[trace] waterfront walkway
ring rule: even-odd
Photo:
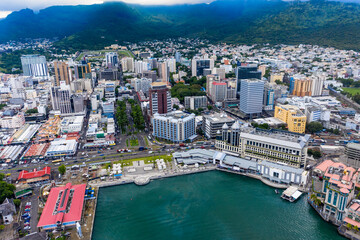
[[[260,180],[261,181],[265,184],[269,186],[274,188],[285,189],[289,186],[288,185],[276,183],[263,178],[259,175],[250,173],[244,173],[236,171],[234,171],[222,168],[217,168],[217,170],[231,173],[240,175],[249,177]]]

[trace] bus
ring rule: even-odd
[[[59,159],[52,161],[52,163],[58,163],[64,161],[62,159]]]

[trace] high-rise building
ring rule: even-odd
[[[43,77],[48,76],[48,70],[45,56],[37,55],[22,55],[21,58],[22,67],[24,76]]]
[[[122,71],[125,72],[134,72],[135,68],[134,70],[134,59],[130,57],[126,57],[121,59]]]
[[[71,96],[71,101],[73,108],[73,112],[75,113],[79,113],[84,111],[84,106],[85,108],[84,102],[84,98],[82,94],[76,94]]]
[[[297,106],[289,105],[277,105],[279,106],[275,106],[275,108],[274,117],[279,119],[286,123],[289,131],[292,132],[299,133],[303,133],[305,132],[306,124],[306,116]]]
[[[295,84],[295,78],[293,77],[288,77],[289,81],[289,93],[292,94],[294,90]],[[287,83],[285,81],[283,82]],[[285,79],[285,77],[283,78]]]
[[[240,94],[240,111],[245,114],[249,117],[251,118],[254,116],[260,115],[262,113],[263,105],[264,85],[264,81],[256,79],[242,79],[244,80],[240,80],[241,84],[240,89],[241,89]]]
[[[162,81],[162,82],[166,82],[166,84],[169,80],[169,73],[168,62],[161,62],[163,63],[159,63],[159,75],[161,76],[159,76]]]
[[[54,62],[54,66],[55,78],[54,85],[56,86],[60,86],[60,81],[64,81],[67,83],[65,84],[70,84],[71,74],[70,69],[66,63],[65,62],[55,61]]]
[[[120,79],[120,75],[117,69],[103,69],[99,71],[99,79],[101,80],[105,79],[103,80],[110,80],[110,81],[114,80],[118,80]]]
[[[208,69],[212,70],[214,67],[214,60],[212,59],[193,59],[192,62],[192,76],[204,76],[204,69]]]
[[[148,78],[152,79],[152,82],[155,82],[157,79],[157,74],[155,70],[150,70],[152,71],[145,71],[142,73],[142,77],[144,78]]]
[[[106,67],[111,68],[117,68],[119,63],[118,56],[117,52],[107,52],[105,55]]]
[[[345,153],[347,156],[347,163],[352,166],[356,168],[360,168],[360,144],[356,143],[348,143],[346,146]]]
[[[153,126],[153,136],[159,138],[168,140],[174,142],[183,142],[188,140],[192,140],[196,137],[196,133],[195,114],[187,114],[180,111],[175,111],[165,114],[161,114],[155,113],[152,120]]]
[[[181,61],[181,53],[177,51],[175,54],[175,58],[176,62],[180,63]]]
[[[270,111],[274,110],[275,94],[275,90],[271,87],[274,86],[268,83],[265,83],[264,88],[263,106],[265,111]]]
[[[213,103],[220,102],[224,101],[226,99],[227,93],[227,84],[224,82],[213,82],[212,84],[210,97]]]
[[[51,90],[51,97],[53,110],[55,110],[59,111],[63,114],[66,114],[74,112],[72,110],[70,97],[71,97],[70,91],[70,87],[68,85],[62,84],[64,82],[60,82],[60,87],[52,87]]]
[[[223,80],[225,79],[226,75],[225,69],[223,68],[213,68],[212,70],[212,74],[216,74],[219,75],[220,79]]]
[[[173,58],[171,58],[166,61],[167,63],[168,68],[170,73],[172,73],[176,72],[176,60]]]
[[[211,96],[212,89],[211,91],[211,89],[213,85],[213,82],[220,82],[220,78],[219,75],[215,75],[216,74],[212,75],[207,75],[206,78],[207,78],[206,85],[206,91],[209,97],[210,96]]]
[[[135,73],[140,74],[141,74],[146,71],[150,70],[150,66],[148,62],[144,61],[135,61],[134,65],[134,69]]]
[[[261,79],[261,71],[258,71],[258,69],[256,65],[247,65],[245,66],[239,66],[237,67],[235,72],[237,81],[237,90],[238,94],[240,91],[241,83],[240,85],[241,80],[246,79]]]
[[[75,67],[75,73],[76,79],[89,78],[91,78],[91,64],[86,62],[85,60],[80,63],[82,64],[77,64]]]
[[[150,99],[150,114],[153,115],[156,113],[163,114],[167,113],[171,111],[171,95],[166,83],[160,82],[155,82],[151,84],[151,87],[149,91]]]
[[[292,95],[300,97],[309,96],[311,96],[312,95],[311,90],[312,84],[312,80],[310,79],[305,78],[301,78],[299,79],[295,79],[293,93],[292,91]]]
[[[326,79],[325,75],[317,74],[319,75],[314,75],[312,78],[311,95],[312,96],[321,96],[322,94],[324,82]]]
[[[199,108],[201,108],[205,109],[207,106],[207,97],[205,96],[186,96],[184,99],[184,101],[185,109],[196,110]]]

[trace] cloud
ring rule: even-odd
[[[0,19],[5,18],[13,11],[0,11]]]
[[[59,5],[77,5],[81,4],[88,5],[92,4],[101,3],[105,1],[121,1],[119,0],[0,0],[0,12],[12,11],[21,10],[19,9],[29,8],[35,10],[39,10],[50,6]],[[164,5],[181,4],[185,3],[192,4],[213,1],[211,0],[124,0],[124,2],[148,5]]]

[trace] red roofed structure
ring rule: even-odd
[[[19,183],[34,183],[49,180],[50,178],[51,172],[51,168],[49,167],[45,167],[41,170],[34,169],[34,171],[30,172],[29,172],[25,170],[21,171],[17,180],[18,180]]]
[[[37,227],[40,227],[44,230],[48,230],[55,229],[60,230],[64,228],[69,226],[73,226],[81,220],[82,213],[85,194],[86,184],[76,185],[72,185],[71,183],[67,183],[65,186],[61,187],[52,188],[49,195],[39,221]]]

